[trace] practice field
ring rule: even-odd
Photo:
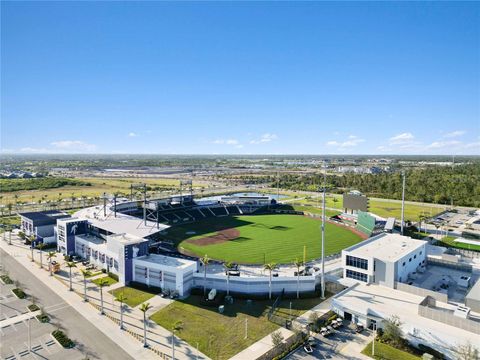
[[[302,261],[304,245],[306,248],[306,261],[321,257],[321,233],[319,220],[299,215],[278,215],[256,215],[208,218],[195,223],[178,226],[169,229],[166,238],[175,240],[180,251],[192,255],[202,256],[206,254],[213,259],[243,263],[262,263],[267,262],[290,263],[297,259]],[[336,253],[362,240],[360,235],[348,229],[331,223],[326,223],[326,238],[325,255]]]

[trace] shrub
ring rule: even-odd
[[[8,285],[8,284],[12,284],[14,283],[12,279],[7,275],[1,275],[0,277],[3,282]]]
[[[28,309],[33,312],[34,311],[40,310],[40,308],[35,304],[30,304],[29,306],[28,304]]]
[[[427,353],[434,356],[436,360],[437,359],[441,360],[445,359],[445,356],[440,352],[428,346],[423,344],[419,344],[418,347],[418,349],[424,353]]]
[[[117,281],[118,283],[119,279],[119,276],[111,272],[108,272],[108,276],[113,279]]]
[[[51,320],[50,319],[46,314],[41,314],[36,316],[38,320],[42,323],[47,323]]]
[[[16,288],[11,291],[16,295],[14,296],[18,296],[16,297],[20,299],[25,299],[27,296],[25,292],[19,288]]]
[[[56,330],[52,332],[52,336],[65,348],[71,348],[75,346],[75,344],[72,340],[67,337],[65,333],[60,330]]]

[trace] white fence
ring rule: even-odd
[[[269,277],[242,277],[230,276],[229,285],[229,290],[235,293],[258,294],[268,294],[269,290]],[[279,293],[284,289],[286,293],[293,293],[297,291],[297,277],[272,277],[272,293]],[[206,287],[210,289],[214,288],[218,290],[227,291],[227,277],[222,275],[215,275],[207,274],[206,281]],[[299,292],[311,292],[315,291],[316,277],[314,276],[300,276],[299,284]],[[200,272],[194,274],[194,287],[203,287],[204,283],[204,274]]]

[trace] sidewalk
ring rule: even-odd
[[[110,287],[103,288],[105,316],[100,315],[98,308],[100,304],[100,295],[96,286],[91,283],[87,283],[89,302],[83,302],[83,277],[77,269],[72,268],[72,282],[74,291],[68,291],[69,282],[68,277],[68,270],[61,273],[65,276],[50,276],[44,256],[44,271],[39,270],[39,263],[31,262],[29,248],[18,244],[16,237],[12,236],[12,245],[8,245],[8,242],[0,241],[0,247],[19,262],[39,280],[60,296],[77,311],[131,356],[135,359],[171,359],[171,332],[148,320],[148,333],[147,338],[151,348],[143,348],[143,314],[138,308],[130,309],[124,315],[125,326],[127,330],[123,331],[119,329],[119,304],[113,301],[113,296],[108,293]],[[198,351],[177,337],[175,343],[175,358],[181,360],[194,358]],[[199,353],[198,359],[209,359],[203,354]],[[34,254],[36,261],[39,254]],[[151,313],[153,309],[146,314]]]

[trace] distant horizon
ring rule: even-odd
[[[83,157],[90,156],[158,156],[201,157],[203,156],[208,157],[223,156],[230,157],[228,156],[237,157],[248,157],[253,156],[257,157],[261,156],[284,157],[304,157],[308,156],[319,157],[380,157],[390,158],[395,157],[421,157],[454,158],[480,158],[480,155],[472,154],[463,154],[459,155],[453,154],[373,154],[325,154],[310,154],[306,153],[302,154],[270,154],[266,153],[248,154],[204,154],[170,153],[87,153],[89,154],[81,153],[37,153],[33,154],[23,153],[4,153],[4,155],[35,158],[36,156],[40,157],[49,156],[79,156]]]

